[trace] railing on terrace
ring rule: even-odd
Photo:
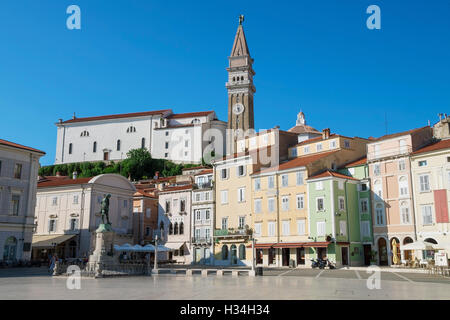
[[[211,244],[212,242],[212,238],[210,237],[193,237],[192,239],[192,243],[204,243]]]
[[[367,157],[368,160],[374,160],[388,157],[399,156],[408,154],[412,152],[412,147],[410,146],[404,146],[400,147],[388,148],[381,149],[377,152],[372,149],[372,151],[368,152]]]

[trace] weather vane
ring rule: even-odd
[[[240,24],[241,26],[244,21],[244,15],[240,15],[239,18],[239,26]]]

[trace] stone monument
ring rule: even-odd
[[[93,253],[89,258],[89,263],[90,269],[95,271],[95,277],[101,277],[104,275],[102,273],[106,265],[112,265],[117,263],[117,259],[114,255],[114,232],[112,228],[111,224],[109,220],[109,200],[112,195],[108,194],[102,199],[101,204],[101,214],[102,222],[99,226],[95,232],[96,234],[95,249]]]

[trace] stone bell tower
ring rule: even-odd
[[[239,24],[229,60],[228,75],[228,82],[225,84],[228,91],[228,120],[227,143],[227,155],[232,154],[236,152],[236,139],[241,136],[250,129],[254,129],[254,121],[253,98],[256,91],[253,81],[255,73],[252,67],[254,60],[251,58],[244,32],[243,25],[244,17],[242,14],[239,18]]]

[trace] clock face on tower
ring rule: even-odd
[[[233,112],[236,116],[237,115],[241,114],[244,110],[245,109],[243,105],[244,104],[239,103],[235,103],[237,104],[234,104],[233,108]]]

